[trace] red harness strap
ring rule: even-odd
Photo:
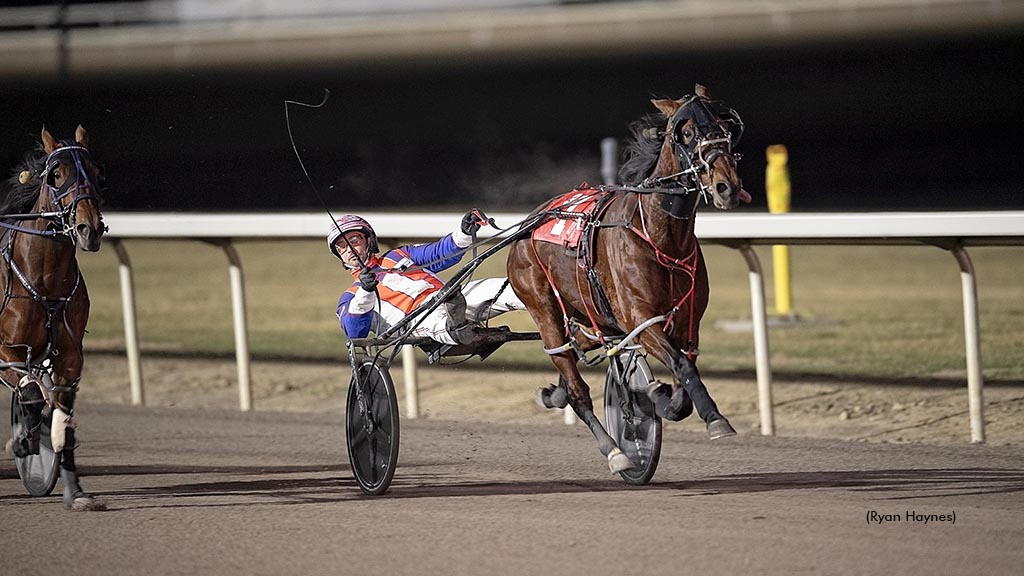
[[[698,245],[695,241],[692,251],[685,258],[674,258],[661,250],[653,241],[648,233],[642,203],[637,203],[641,221],[641,230],[627,223],[625,227],[634,232],[652,248],[659,264],[670,271],[682,271],[690,278],[690,286],[668,313],[669,318],[662,330],[667,334],[673,329],[676,313],[685,305],[689,306],[689,321],[687,341],[688,349],[684,351],[692,362],[697,354],[693,346],[694,326],[693,312],[695,304],[693,296],[694,290]],[[541,260],[536,246],[537,238],[533,237],[530,242],[536,258],[550,286],[562,312],[565,335],[571,338],[571,324],[562,298],[547,268]],[[587,316],[599,340],[604,344],[604,337],[582,291],[581,271],[585,266],[581,260],[577,263],[576,282]],[[674,292],[674,277],[670,274],[670,294]],[[595,297],[593,289],[587,281],[591,299]],[[600,218],[599,213],[594,218]]]
[[[595,334],[603,345],[605,341],[603,335],[585,298],[583,298],[582,285],[580,278],[581,271],[584,267],[582,262],[577,262],[575,277],[576,275],[577,286],[585,311],[595,333]],[[595,299],[592,288],[588,279],[587,285],[591,300]]]
[[[683,351],[692,362],[697,354],[693,346],[694,338],[694,292],[697,252],[698,254],[698,244],[695,239],[694,245],[689,255],[683,258],[674,258],[665,253],[653,242],[647,230],[642,203],[638,202],[638,208],[641,220],[641,231],[632,226],[628,227],[652,247],[655,253],[657,262],[668,270],[684,272],[690,278],[690,286],[688,291],[684,293],[668,314],[669,319],[663,328],[663,332],[669,333],[674,325],[675,315],[683,305],[689,303],[689,323],[687,337],[687,350]],[[673,277],[670,274],[670,294],[674,292]]]
[[[537,250],[535,239],[531,238],[531,243],[537,262],[540,266],[551,288],[561,310],[563,317],[563,324],[565,333],[567,337],[571,337],[570,322],[561,295],[549,273],[548,269],[542,261]]]

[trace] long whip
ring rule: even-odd
[[[338,230],[340,236],[345,242],[349,249],[355,256],[362,270],[369,270],[368,266],[354,249],[348,239],[342,231],[335,217],[331,211],[327,203],[317,187],[312,180],[302,159],[294,139],[290,123],[289,104],[311,108],[320,108],[324,106],[329,98],[330,91],[325,88],[323,98],[319,104],[313,104],[290,100],[284,100],[286,124],[290,142],[296,157],[309,185],[331,219],[332,222]]]

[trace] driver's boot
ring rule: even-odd
[[[447,323],[446,327],[448,332],[456,342],[463,345],[474,347],[487,343],[486,333],[483,328],[469,321],[466,317],[466,303],[465,296],[460,292],[456,292],[445,304],[447,315]]]

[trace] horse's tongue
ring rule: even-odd
[[[752,197],[746,190],[741,188],[739,198],[741,203],[749,203],[752,201]]]

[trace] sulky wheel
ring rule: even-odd
[[[659,462],[662,442],[662,421],[655,413],[653,404],[646,394],[647,385],[654,380],[649,366],[642,354],[629,354],[626,365],[622,363],[619,357],[611,358],[605,385],[605,425],[608,433],[634,464],[634,468],[619,472],[620,476],[629,484],[645,485],[653,478]],[[620,381],[620,374],[627,381]]]
[[[350,464],[355,479],[363,493],[370,495],[381,495],[388,490],[397,466],[400,434],[398,406],[395,388],[386,366],[367,360],[359,366],[358,373],[353,375],[348,391],[346,409],[346,439]]]

